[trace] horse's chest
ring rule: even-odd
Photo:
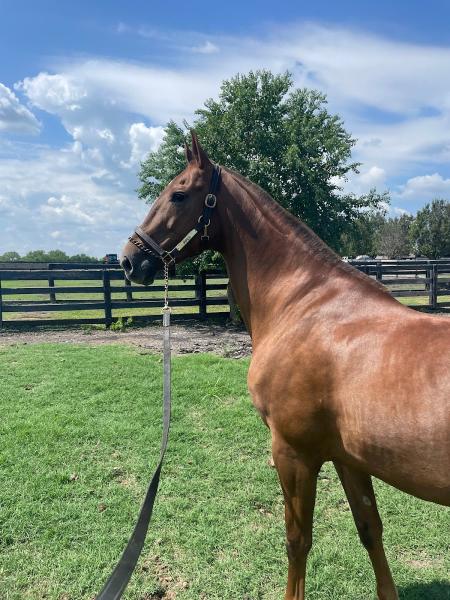
[[[282,430],[289,437],[295,439],[306,436],[317,429],[323,407],[322,402],[324,391],[320,389],[315,378],[311,376],[311,371],[297,368],[291,361],[278,357],[268,355],[261,357],[255,356],[250,367],[248,377],[248,385],[252,400],[262,419],[272,429]]]

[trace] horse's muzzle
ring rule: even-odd
[[[126,252],[127,248],[125,246],[120,262],[127,278],[134,283],[145,285],[151,285],[153,282],[157,271],[161,269],[161,261],[157,258],[149,257],[140,252]]]

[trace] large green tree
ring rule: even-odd
[[[431,204],[427,204],[422,210],[418,211],[414,223],[411,228],[411,238],[418,254],[433,258],[437,258],[445,256],[450,256],[450,202],[443,199],[434,199]]]
[[[330,114],[326,108],[326,96],[316,90],[294,89],[291,74],[275,75],[268,71],[257,71],[235,77],[222,83],[218,100],[208,99],[203,108],[197,110],[193,124],[205,149],[215,161],[237,170],[265,189],[286,208],[306,222],[323,239],[334,248],[339,249],[342,232],[349,229],[362,210],[376,208],[385,199],[376,194],[358,196],[343,193],[338,184],[359,167],[351,158],[351,151],[355,141],[345,129],[339,116]],[[184,157],[181,149],[188,136],[189,125],[185,123],[181,126],[172,121],[167,124],[163,141],[158,150],[150,154],[141,166],[139,196],[148,201],[153,201],[170,181],[184,166]]]

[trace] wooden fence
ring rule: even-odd
[[[0,327],[48,325],[101,324],[109,326],[120,318],[126,318],[122,309],[129,309],[134,322],[160,319],[160,309],[163,305],[163,296],[164,286],[156,284],[148,287],[132,284],[125,278],[122,270],[115,268],[104,268],[100,270],[80,269],[56,270],[52,269],[38,270],[0,270]],[[206,318],[210,313],[207,307],[215,307],[214,316],[224,316],[229,314],[227,294],[227,281],[223,274],[211,273],[181,279],[171,278],[170,285],[171,305],[174,309],[174,319]],[[95,316],[64,318],[48,318],[46,313],[67,312],[76,313],[83,311],[95,311]],[[9,319],[9,313],[17,313],[21,318]],[[145,309],[143,314],[132,314],[135,309]],[[32,316],[40,318],[27,318],[27,314]],[[41,280],[43,285],[35,286]],[[86,295],[95,297],[86,299]],[[84,294],[85,298],[79,298]]]
[[[378,262],[368,262],[364,263],[353,261],[353,265],[361,271],[383,283],[394,297],[411,299],[407,304],[416,308],[424,306],[434,310],[450,307],[450,261],[406,261]],[[427,302],[418,304],[413,298],[427,297]]]
[[[118,319],[131,315],[135,322],[160,319],[160,309],[163,304],[163,285],[157,283],[149,287],[133,285],[125,278],[122,270],[114,266],[102,266],[74,269],[72,264],[62,265],[48,265],[46,269],[9,269],[0,269],[0,327],[48,325],[101,324],[109,326]],[[406,304],[425,306],[434,309],[450,307],[450,261],[408,261],[389,262],[352,262],[357,268],[386,285],[394,297],[407,298]],[[229,314],[226,275],[217,272],[203,274],[184,279],[170,278],[171,305],[174,309],[174,319],[205,318],[212,314],[222,316]],[[71,318],[63,318],[63,314],[51,319],[51,313],[63,313],[71,311]],[[78,312],[95,311],[94,315],[81,318]],[[20,318],[11,318],[11,313],[15,313]]]

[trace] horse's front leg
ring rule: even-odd
[[[352,511],[355,523],[362,543],[368,552],[375,573],[377,584],[377,600],[398,600],[398,596],[386,558],[382,540],[382,523],[377,508],[375,496],[370,475],[334,462],[335,466],[343,486]]]
[[[289,562],[288,579],[285,596],[285,600],[304,600],[305,594],[305,577],[307,556],[312,545],[312,523],[315,500],[317,476],[321,465],[310,457],[304,455],[300,455],[289,446],[278,440],[274,435],[272,447],[273,457],[283,491],[285,503],[285,516],[288,558]]]

